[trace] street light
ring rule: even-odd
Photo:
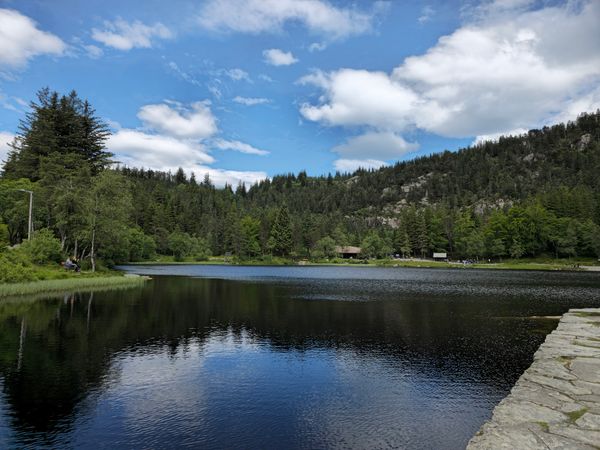
[[[33,229],[32,217],[33,197],[33,191],[22,189],[18,189],[18,191],[29,193],[30,198],[29,205],[29,209],[28,230],[28,240],[32,239]]]

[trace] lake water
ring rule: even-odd
[[[0,448],[143,448],[288,449],[369,448],[462,449],[531,362],[534,352],[558,321],[531,316],[558,316],[572,307],[600,306],[600,274],[543,272],[337,267],[129,266],[124,269],[154,277],[144,287],[105,292],[86,292],[18,301],[0,301]]]

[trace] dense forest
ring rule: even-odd
[[[600,111],[581,114],[576,121],[531,131],[521,136],[504,137],[454,152],[445,151],[379,169],[312,177],[304,172],[275,176],[252,185],[215,187],[207,175],[199,179],[180,170],[170,173],[119,166],[117,159],[104,148],[109,131],[89,103],[73,92],[64,96],[46,89],[39,92],[19,130],[0,177],[0,246],[19,244],[27,237],[28,197],[18,189],[34,191],[34,226],[40,247],[54,238],[53,254],[72,255],[94,266],[99,259],[106,264],[149,259],[158,254],[202,260],[212,255],[230,255],[237,259],[302,258],[324,259],[336,256],[335,246],[352,245],[361,247],[364,258],[383,258],[392,255],[430,257],[433,251],[447,251],[452,258],[497,258],[600,256]]]

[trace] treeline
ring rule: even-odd
[[[26,238],[28,197],[17,189],[34,191],[34,228],[51,230],[63,252],[94,264],[97,257],[109,264],[153,258],[156,253],[201,260],[213,255],[229,255],[242,259],[279,257],[310,258],[334,258],[336,246],[352,245],[361,247],[363,257],[383,257],[394,255],[428,257],[435,251],[446,251],[454,258],[492,258],[538,256],[598,256],[600,247],[600,112],[581,115],[577,121],[532,131],[523,136],[504,138],[455,152],[436,154],[377,170],[312,177],[303,172],[273,177],[250,186],[216,188],[207,175],[200,180],[179,170],[174,174],[134,168],[111,168],[113,156],[103,148],[108,132],[89,104],[74,93],[64,96],[42,89],[22,124],[0,179],[0,238],[13,245]]]

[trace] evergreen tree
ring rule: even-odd
[[[275,220],[271,230],[269,241],[269,246],[274,255],[279,256],[287,256],[291,253],[293,246],[292,234],[288,209],[284,203],[279,209],[275,218]]]
[[[27,178],[35,182],[43,177],[40,168],[43,158],[58,155],[64,156],[74,154],[81,157],[81,162],[87,165],[93,174],[110,164],[111,154],[105,151],[104,143],[109,134],[106,125],[97,117],[88,102],[80,100],[75,91],[66,96],[62,96],[45,88],[38,92],[37,101],[30,104],[31,109],[20,123],[18,133],[3,169],[3,176],[13,178]]]

